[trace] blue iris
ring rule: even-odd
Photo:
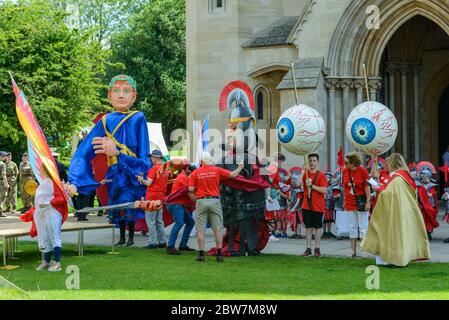
[[[278,138],[280,142],[286,144],[290,142],[293,139],[294,135],[294,126],[291,120],[287,118],[282,118],[279,122],[277,128]]]
[[[351,130],[351,135],[355,142],[361,145],[367,145],[373,141],[375,139],[376,135],[376,128],[373,122],[365,118],[360,118],[353,123]]]

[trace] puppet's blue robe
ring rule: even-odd
[[[108,205],[130,202],[140,199],[145,196],[146,186],[140,185],[135,175],[143,174],[145,176],[151,165],[148,156],[150,152],[149,139],[146,119],[142,112],[138,112],[121,125],[118,130],[113,134],[118,143],[125,145],[137,156],[135,157],[121,153],[117,158],[117,163],[109,167],[106,176],[106,180],[112,180],[107,184],[108,194]],[[70,162],[69,171],[69,182],[77,187],[78,193],[87,195],[93,192],[101,185],[94,180],[92,161],[95,156],[95,152],[92,142],[95,137],[107,137],[106,133],[104,129],[103,122],[99,121],[82,142],[79,146]],[[112,222],[116,223],[121,220],[131,220],[136,221],[136,219],[143,218],[144,214],[142,210],[127,209],[124,215],[120,210],[113,210],[110,214]],[[106,128],[111,134],[127,113],[115,112],[106,115]]]

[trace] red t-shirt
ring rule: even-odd
[[[169,178],[169,174],[165,171],[158,176],[158,172],[162,164],[157,164],[148,171],[147,175],[148,179],[154,180],[151,186],[147,187],[146,196],[146,200],[164,200],[167,189],[168,182]]]
[[[369,175],[368,171],[364,167],[360,166],[353,171],[349,174],[349,169],[344,168],[342,174],[342,181],[344,188],[344,207],[345,211],[357,211],[357,207],[356,200],[355,196],[365,195],[366,193],[365,189],[368,185]],[[350,178],[351,175],[355,191],[355,195],[351,193],[352,188]]]
[[[312,203],[312,208],[309,207],[308,195],[310,190],[306,186],[306,174],[304,174],[303,177],[304,195],[304,199],[302,205],[302,209],[309,210],[316,212],[325,213],[325,194],[319,192],[315,190],[311,193]],[[312,180],[312,182],[315,186],[322,187],[328,187],[327,179],[324,173],[316,171],[313,175],[309,169],[307,172],[308,178]],[[315,182],[315,175],[318,174]]]
[[[205,197],[219,197],[220,193],[219,188],[220,181],[228,178],[231,172],[228,170],[218,167],[206,165],[202,165],[200,168],[192,172],[189,178],[189,187],[195,187],[195,192],[194,190],[195,196],[199,199]]]
[[[186,172],[181,172],[177,177],[174,182],[172,187],[171,194],[174,194],[179,190],[189,185],[189,177],[184,173]],[[186,193],[175,200],[172,201],[171,204],[175,204],[187,206],[193,206],[193,202],[192,201]]]

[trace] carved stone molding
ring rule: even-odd
[[[339,85],[339,80],[335,78],[329,78],[331,79],[326,79],[325,84],[326,88],[330,91],[336,91],[336,90]]]

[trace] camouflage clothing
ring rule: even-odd
[[[13,162],[11,161],[8,163],[6,163],[6,174],[9,186],[9,188],[7,191],[7,197],[5,203],[5,207],[6,211],[10,211],[11,209],[15,211],[17,207],[17,180],[19,173],[17,165]]]
[[[28,181],[30,180],[35,181],[35,177],[30,164],[27,162],[28,163],[21,162],[19,166],[20,187],[19,190],[23,204],[25,209],[27,209],[31,208],[34,204],[34,196],[32,196],[25,192],[24,188],[24,184]]]
[[[0,216],[3,212],[4,207],[3,206],[6,199],[7,194],[7,190],[5,187],[5,183],[3,179],[3,176],[6,172],[6,166],[4,162],[2,161],[0,161]]]

